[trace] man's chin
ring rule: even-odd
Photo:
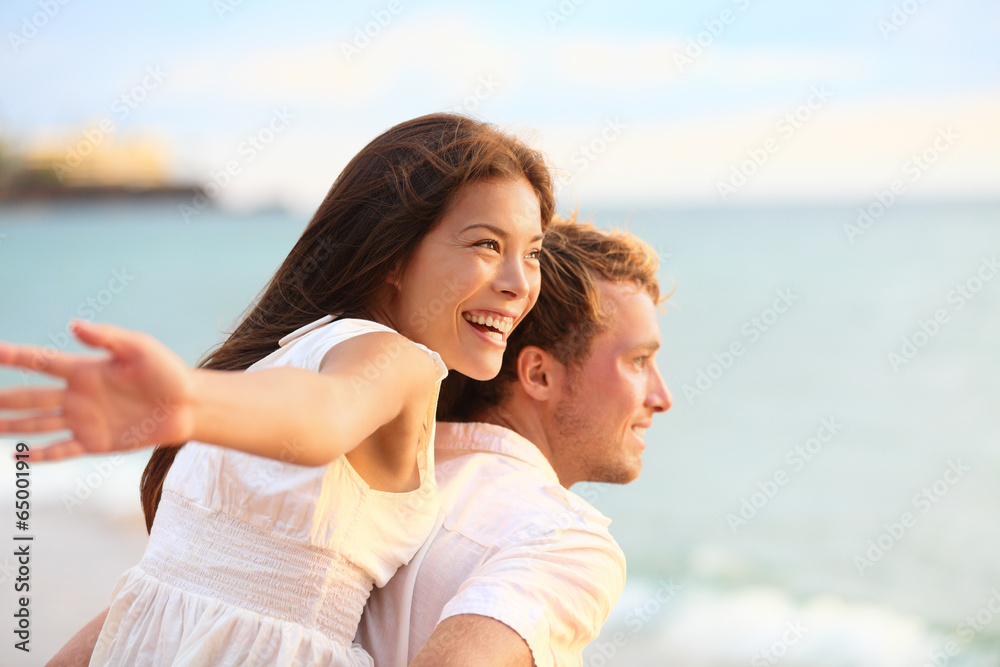
[[[641,462],[639,465],[630,471],[626,479],[620,482],[620,484],[628,484],[635,481],[640,476],[641,472]]]
[[[589,481],[611,484],[627,484],[636,480],[640,476],[642,464],[640,460],[630,465],[623,465],[610,468],[606,468],[593,475]]]
[[[637,454],[633,460],[626,463],[623,467],[621,481],[616,482],[620,484],[627,484],[633,482],[640,476],[642,469],[642,461],[641,454]]]

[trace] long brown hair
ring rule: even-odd
[[[198,364],[205,369],[244,370],[276,349],[279,338],[328,313],[367,319],[385,293],[386,278],[405,267],[417,245],[445,213],[463,185],[488,179],[527,179],[538,196],[543,230],[555,209],[549,169],[543,157],[520,140],[485,123],[459,115],[441,113],[424,116],[396,125],[369,143],[345,166],[292,250],[230,336]],[[151,529],[165,477],[179,449],[178,445],[158,445],[142,475],[140,489],[147,530]]]
[[[518,356],[525,347],[536,346],[548,352],[566,366],[580,365],[589,353],[592,340],[610,325],[610,315],[602,308],[598,279],[614,282],[634,282],[649,295],[656,304],[662,302],[658,277],[658,255],[648,244],[630,233],[620,230],[604,231],[590,224],[577,223],[575,217],[568,220],[554,220],[547,229],[541,255],[541,286],[538,301],[508,340],[500,372],[494,379],[486,381],[473,380],[456,372],[450,372],[442,384],[436,417],[441,421],[469,421],[502,402],[509,387],[518,380],[517,367]]]

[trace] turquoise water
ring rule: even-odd
[[[602,226],[622,225],[646,239],[661,255],[661,279],[677,287],[662,316],[664,345],[658,359],[676,403],[650,430],[642,477],[628,487],[582,486],[576,489],[613,519],[612,530],[629,558],[629,587],[601,637],[585,654],[585,665],[924,665],[953,638],[958,653],[942,665],[1000,665],[1000,626],[988,604],[1000,584],[1000,447],[1000,278],[994,265],[1000,253],[1000,204],[968,204],[893,208],[858,236],[844,230],[857,219],[856,207],[599,211],[588,217]],[[78,315],[148,331],[193,363],[222,336],[265,283],[297,237],[309,216],[277,213],[244,216],[209,210],[187,225],[173,204],[0,208],[0,339],[78,349],[64,338],[67,319]],[[120,477],[122,504],[137,506],[133,476]],[[0,387],[21,383],[19,373],[1,371]],[[90,463],[56,464],[79,472]],[[60,489],[35,489],[58,499]]]

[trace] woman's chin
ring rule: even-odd
[[[483,359],[479,360],[475,363],[463,364],[463,368],[456,368],[457,371],[474,380],[481,381],[488,381],[494,379],[499,373],[502,363],[502,357],[499,355],[495,362]]]

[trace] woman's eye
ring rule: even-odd
[[[500,246],[498,241],[494,240],[484,240],[475,244],[476,246],[485,247],[497,251],[499,251]]]
[[[529,259],[536,260],[540,259],[541,255],[541,250],[534,250],[530,252],[529,252],[527,256]]]

